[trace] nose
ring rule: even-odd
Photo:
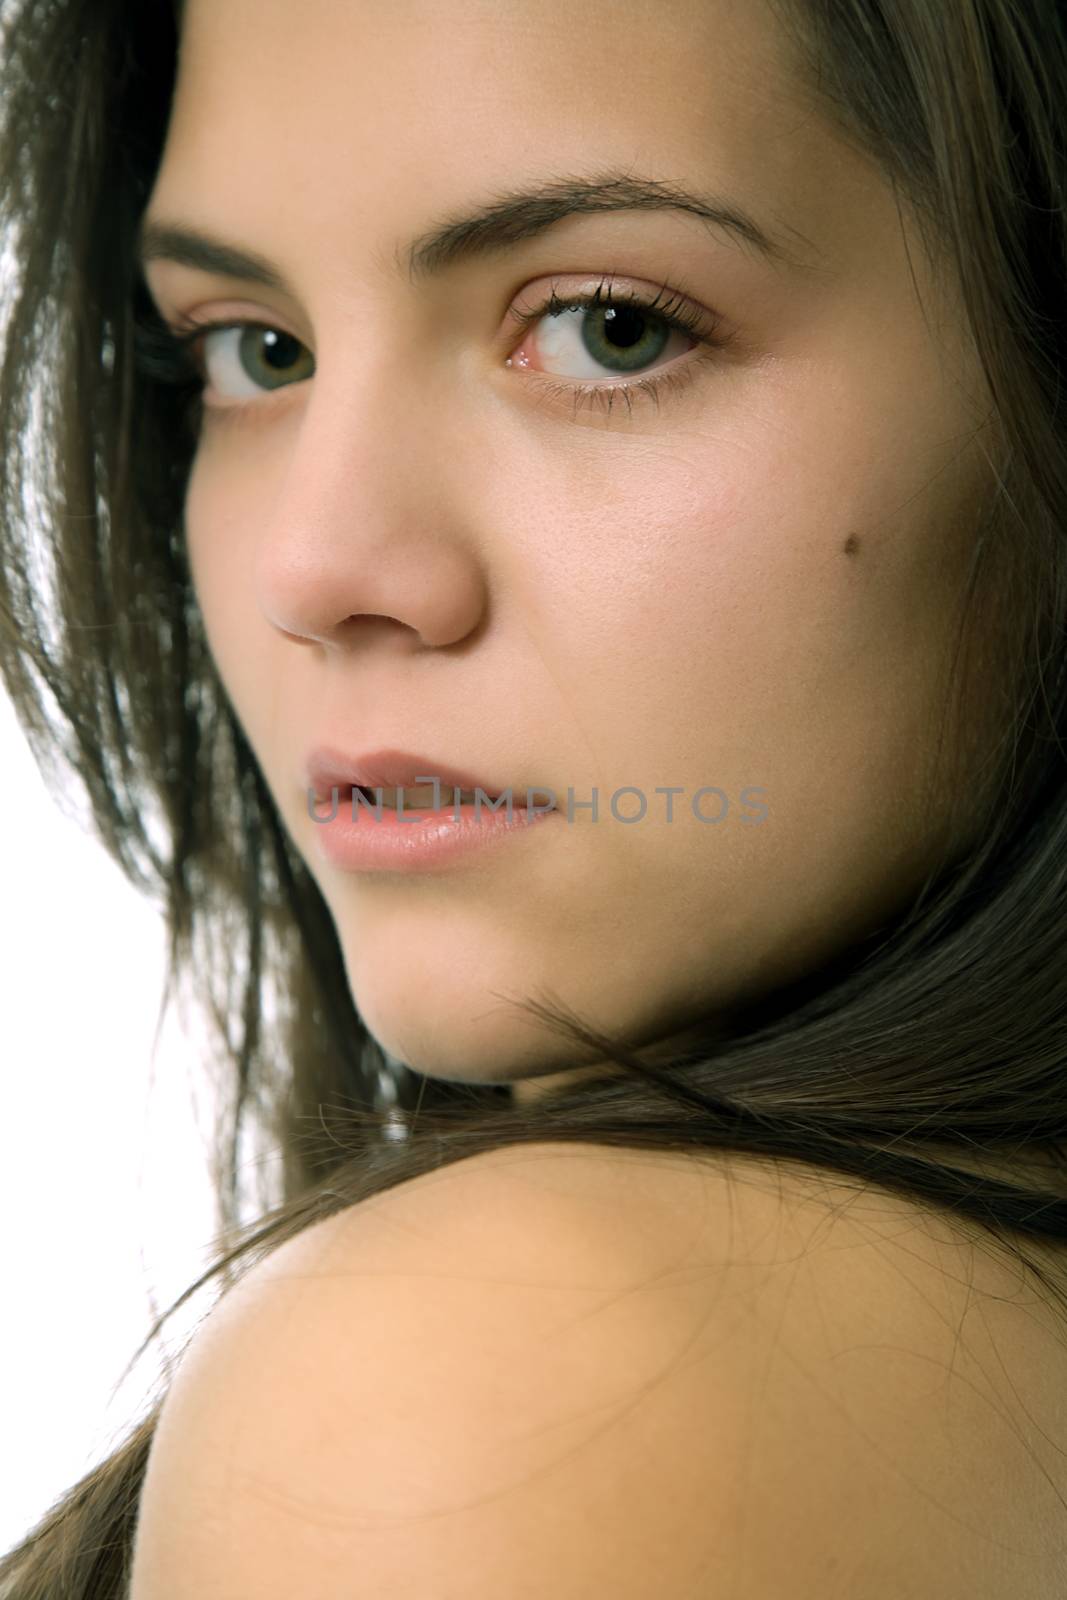
[[[384,633],[394,644],[413,649],[459,644],[478,627],[487,607],[488,587],[476,541],[463,535],[461,498],[448,466],[434,470],[432,442],[421,460],[412,459],[412,440],[424,438],[411,414],[402,418],[394,390],[392,405],[353,406],[350,389],[346,402],[335,395],[332,419],[322,424],[328,398],[321,389],[304,417],[278,499],[256,545],[255,581],[261,610],[272,626],[296,640],[340,650]],[[345,406],[347,425],[339,426],[339,405]]]

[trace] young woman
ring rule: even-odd
[[[5,680],[41,765],[85,783],[103,839],[135,880],[166,895],[173,959],[215,1016],[229,1073],[219,1151],[219,1260],[225,1291],[130,1436],[0,1562],[0,1592],[14,1600],[184,1600],[195,1595],[485,1597],[1054,1597],[1067,1587],[1067,969],[1065,276],[1067,272],[1067,18],[1044,0],[659,0],[656,6],[415,0],[388,6],[313,0],[56,0],[4,6],[2,186],[13,273],[0,396],[4,457],[0,619]],[[237,1142],[247,1120],[284,1159],[281,1188],[241,1219]]]

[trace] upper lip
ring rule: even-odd
[[[500,797],[508,786],[461,770],[434,758],[391,748],[350,755],[333,746],[323,745],[311,751],[305,763],[305,779],[319,800],[329,799],[334,788],[347,792],[354,788],[403,788],[428,784],[436,777],[442,787],[442,802],[450,801],[449,787],[471,792],[480,788],[489,799]],[[524,791],[511,789],[513,799],[525,799]]]

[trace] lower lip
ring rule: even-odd
[[[404,808],[403,813],[382,804],[380,821],[373,806],[353,808],[351,796],[337,796],[337,815],[327,820],[325,812],[312,818],[320,851],[330,863],[344,870],[358,872],[416,873],[447,867],[529,832],[547,819],[559,815],[555,810],[527,812],[525,802],[512,801],[510,819],[506,805],[497,811],[470,803],[433,809]],[[333,809],[332,800],[320,803]]]

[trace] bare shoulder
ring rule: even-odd
[[[907,1201],[773,1163],[548,1143],[500,1150],[445,1166],[318,1224],[276,1251],[219,1304],[178,1372],[148,1467],[131,1600],[219,1591],[231,1592],[332,1594],[353,1563],[368,1579],[344,1592],[453,1596],[647,1596],[891,1600],[936,1593],[986,1600],[1044,1600],[1062,1592],[1067,1571],[1067,1365],[1062,1327],[1018,1271]]]

